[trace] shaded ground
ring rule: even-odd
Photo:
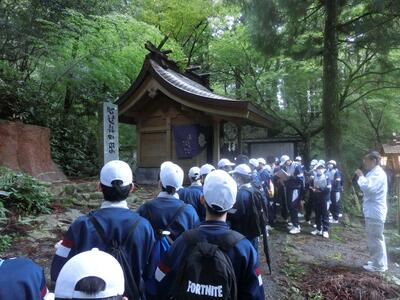
[[[340,224],[332,226],[330,240],[313,236],[309,233],[313,228],[309,225],[303,224],[302,233],[298,235],[289,235],[284,223],[280,223],[270,234],[269,238],[273,268],[273,275],[264,275],[264,285],[267,299],[393,299],[400,298],[400,265],[400,251],[395,248],[400,246],[400,236],[392,230],[387,230],[386,234],[389,258],[389,271],[383,275],[366,273],[362,269],[362,265],[366,263],[368,259],[363,225],[357,220],[351,224]],[[0,253],[0,257],[8,257],[20,255],[29,256],[45,268],[46,277],[49,277],[49,268],[54,251],[54,244],[61,239],[62,234],[76,217],[98,207],[101,202],[101,193],[97,192],[95,183],[80,182],[68,185],[53,186],[52,191],[56,196],[57,200],[53,206],[53,213],[49,215],[43,215],[33,218],[24,218],[15,225],[11,224],[9,228],[10,232],[19,232],[19,237],[15,239],[11,247],[4,253]],[[144,186],[138,189],[128,200],[129,206],[133,209],[137,208],[143,201],[153,198],[158,192],[152,187]],[[269,274],[263,255],[261,259],[264,274]]]

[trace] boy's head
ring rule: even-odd
[[[217,170],[210,173],[206,178],[204,184],[203,192],[206,205],[209,212],[215,215],[222,215],[228,212],[233,206],[236,201],[237,190],[237,186],[235,182],[230,175],[226,172],[222,170]]]
[[[129,165],[125,162],[118,160],[114,160],[105,164],[101,170],[100,175],[100,186],[105,200],[113,202],[116,202],[124,200],[129,196],[129,194],[133,189],[133,182],[132,171]]]
[[[90,251],[83,252],[72,257],[62,268],[56,282],[55,291],[55,299],[114,299],[123,299],[124,287],[124,276],[122,268],[116,259],[109,254],[95,248]]]
[[[202,184],[204,184],[206,176],[210,173],[214,171],[215,171],[215,167],[212,165],[208,164],[204,164],[200,169],[200,175]]]
[[[236,182],[240,185],[250,183],[252,179],[251,174],[252,173],[250,167],[246,164],[241,164],[235,167],[235,168],[231,173]]]
[[[229,159],[223,158],[218,162],[218,169],[220,169],[226,171],[226,172],[230,172],[235,165],[235,164],[230,161]]]
[[[184,176],[184,173],[182,169],[177,165],[169,161],[168,161],[161,164],[160,171],[160,177],[161,189],[169,194],[173,195],[176,191],[182,187],[183,180]]]
[[[190,168],[188,174],[188,176],[191,182],[194,182],[200,180],[200,168],[195,166],[195,167]]]

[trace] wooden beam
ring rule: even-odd
[[[140,167],[142,166],[141,157],[141,141],[140,143],[141,138],[140,127],[140,121],[136,126],[137,144],[136,152],[137,160],[137,166]]]

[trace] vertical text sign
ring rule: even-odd
[[[112,160],[119,160],[119,147],[118,124],[118,106],[114,104],[108,102],[104,102],[103,105],[103,146],[104,160],[104,164]]]

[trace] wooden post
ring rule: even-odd
[[[215,118],[213,121],[213,162],[214,166],[217,166],[218,162],[220,159],[220,120]]]
[[[166,134],[166,152],[167,160],[172,160],[172,138],[171,129],[172,131],[171,124],[171,117],[169,114],[166,118],[166,125],[167,129]]]
[[[237,133],[238,149],[238,151],[241,155],[242,153],[242,127],[239,125],[237,125],[238,130]]]

